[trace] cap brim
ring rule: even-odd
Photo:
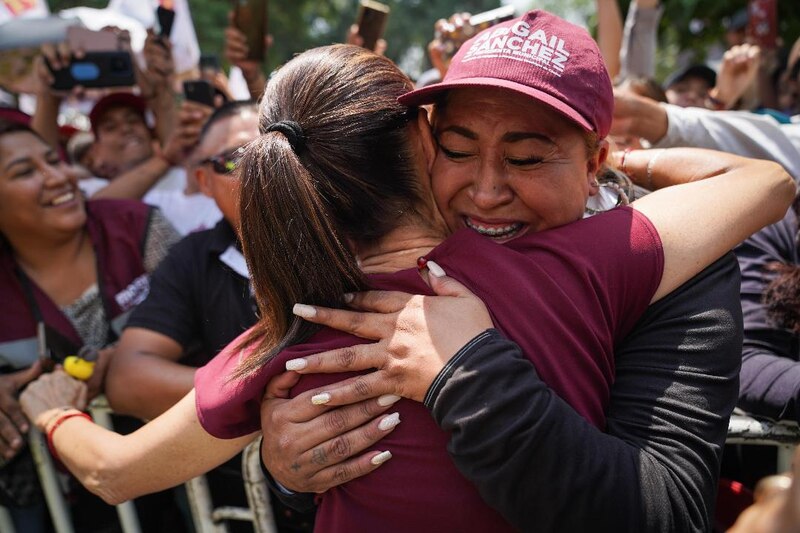
[[[531,98],[548,106],[579,125],[586,131],[594,131],[592,125],[579,113],[557,98],[543,91],[514,82],[495,78],[485,78],[477,77],[450,81],[431,85],[406,93],[398,98],[399,103],[406,106],[416,106],[435,103],[438,96],[446,91],[459,88],[478,87],[507,89]]]

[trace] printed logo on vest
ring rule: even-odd
[[[142,274],[131,282],[125,289],[116,294],[115,299],[122,311],[126,311],[134,307],[143,301],[149,293],[149,279],[148,274]]]
[[[519,21],[510,27],[503,27],[479,36],[462,58],[462,62],[493,58],[505,58],[532,64],[560,77],[564,71],[570,55],[565,48],[565,40],[553,34],[549,36],[541,29],[531,32],[531,26],[527,22]]]

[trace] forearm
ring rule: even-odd
[[[148,100],[148,106],[152,111],[156,118],[155,129],[156,137],[163,146],[165,144],[177,126],[177,108],[175,102],[175,95],[171,88],[163,88]]]
[[[800,407],[797,402],[800,397],[800,362],[791,358],[777,354],[769,350],[767,346],[759,343],[750,342],[745,344],[743,351],[739,404],[741,408],[752,414],[779,420],[790,420],[800,422]],[[793,343],[796,352],[797,339]]]
[[[620,77],[637,76],[648,78],[653,78],[655,74],[655,63],[658,27],[663,9],[657,5],[653,7],[644,7],[635,2],[631,2],[625,22],[620,54]]]
[[[523,530],[578,530],[590,523],[601,530],[644,530],[636,501],[641,490],[637,474],[637,456],[621,442],[617,442],[592,427],[554,394],[538,377],[533,367],[511,342],[500,338],[494,331],[461,360],[438,392],[426,402],[438,424],[452,435],[448,448],[456,465],[465,476],[476,484],[483,498],[515,526]],[[608,487],[609,483],[619,483],[619,490]]]
[[[598,19],[597,26],[597,42],[606,65],[606,67],[612,80],[616,78],[620,72],[620,53],[622,41],[622,19],[618,3],[618,0],[596,0],[597,14]]]
[[[672,295],[650,308],[617,360],[617,374],[609,407],[606,434],[594,428],[544,386],[532,366],[512,343],[494,335],[486,338],[457,363],[452,374],[427,403],[440,426],[452,434],[448,448],[458,469],[477,486],[484,499],[514,525],[523,530],[584,530],[589,525],[599,531],[681,531],[710,529],[710,512],[714,501],[721,451],[727,428],[727,419],[735,402],[739,364],[740,326],[737,335],[738,271],[730,255],[680,289],[681,302]],[[709,309],[696,310],[699,282],[716,284],[716,288],[703,287]]]
[[[110,181],[108,185],[97,191],[91,198],[96,199],[105,198],[120,199],[141,199],[147,192],[170,169],[170,164],[163,156],[155,155]]]
[[[204,431],[197,420],[193,391],[166,413],[129,435],[121,436],[77,417],[66,421],[53,433],[53,441],[60,459],[87,488],[112,505],[141,495],[175,486],[201,474],[226,461],[242,450],[256,435],[249,435],[238,439],[224,440],[214,438]]]
[[[130,415],[146,420],[155,418],[173,406],[193,388],[195,369],[156,355],[138,352],[139,353],[119,354],[115,355],[106,380],[106,395],[111,406],[116,413]]]
[[[49,93],[39,93],[37,97],[36,109],[31,120],[31,128],[39,135],[50,145],[54,147],[59,147],[58,121],[57,120],[61,99]]]
[[[714,149],[756,159],[767,159],[777,162],[787,170],[796,180],[800,178],[800,152],[798,148],[784,132],[780,124],[770,117],[741,111],[713,111],[696,108],[682,108],[662,103],[665,128],[663,133],[659,138],[657,130],[642,136],[660,148],[683,146]],[[645,118],[655,115],[650,111]]]
[[[261,98],[264,92],[266,84],[266,79],[259,67],[258,69],[253,70],[246,73],[243,70],[243,75],[245,79],[250,96],[252,101],[259,101]]]

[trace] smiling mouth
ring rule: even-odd
[[[71,201],[75,199],[75,193],[71,191],[59,196],[50,201],[47,205],[52,206],[58,206]]]
[[[516,235],[524,227],[523,223],[519,222],[503,224],[490,224],[479,222],[468,217],[464,217],[464,221],[466,226],[484,236],[498,240],[506,240]]]

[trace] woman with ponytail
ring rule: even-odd
[[[547,231],[521,235],[503,246],[468,228],[451,234],[434,203],[429,173],[438,149],[425,114],[398,104],[398,97],[412,88],[410,80],[390,61],[356,46],[337,45],[309,50],[284,65],[270,81],[261,103],[261,135],[248,149],[242,162],[241,225],[242,241],[255,289],[262,320],[196,374],[196,391],[136,433],[122,437],[94,425],[73,410],[61,410],[69,393],[79,399],[81,386],[58,374],[49,375],[28,388],[21,399],[29,417],[46,432],[61,461],[88,487],[113,503],[180,482],[229,458],[258,434],[261,397],[268,379],[284,370],[286,363],[328,349],[355,345],[360,339],[302,321],[291,312],[296,302],[341,307],[353,291],[369,288],[431,294],[417,268],[440,274],[441,266],[485,300],[496,326],[526,349],[551,388],[539,391],[552,402],[567,401],[593,426],[603,427],[608,389],[613,378],[613,347],[624,337],[650,302],[657,301],[758,228],[781,218],[795,190],[792,181],[777,165],[699,151],[679,151],[661,154],[661,161],[692,161],[691,171],[710,179],[653,194],[626,207]],[[381,467],[373,475],[321,494],[317,526],[322,531],[424,530],[501,531],[513,529],[458,472],[446,455],[446,433],[438,429],[420,402],[396,397],[381,397],[376,404],[396,410],[376,423],[376,430],[390,432],[381,449],[370,449],[370,460]],[[569,154],[552,177],[588,193],[608,152],[601,140],[588,148],[586,134],[566,118],[555,118],[548,126]],[[318,389],[341,375],[304,375],[290,393],[324,405],[327,396]],[[497,453],[537,453],[502,442]],[[337,450],[319,449],[305,460],[318,463]],[[630,166],[643,173],[649,162],[641,156]]]

